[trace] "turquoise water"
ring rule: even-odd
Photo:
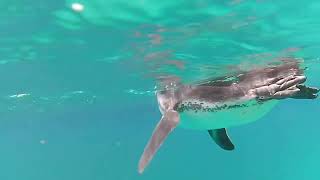
[[[209,138],[207,132],[188,130],[178,128],[169,137],[143,175],[137,174],[137,164],[144,147],[161,115],[158,110],[156,99],[153,95],[158,78],[167,76],[180,78],[184,82],[191,82],[265,64],[289,57],[303,60],[309,85],[319,87],[320,62],[319,57],[320,4],[317,0],[303,1],[272,1],[264,0],[248,1],[244,0],[222,1],[199,0],[195,1],[167,0],[142,0],[129,2],[124,0],[35,1],[27,0],[5,0],[0,2],[0,122],[0,179],[7,180],[81,180],[188,179],[192,180],[213,179],[268,180],[272,179],[295,180],[318,180],[320,176],[318,168],[320,145],[318,141],[320,125],[318,115],[320,111],[320,100],[285,100],[278,104],[271,112],[255,123],[233,128],[228,131],[237,149],[232,152],[223,151]],[[72,3],[79,3],[83,5],[83,10],[72,10]]]

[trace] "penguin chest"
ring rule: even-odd
[[[184,128],[191,129],[196,129],[203,130],[225,128],[241,125],[253,122],[263,117],[267,113],[275,106],[277,102],[276,100],[272,100],[261,103],[254,100],[248,100],[250,101],[218,103],[214,104],[210,103],[193,101],[193,103],[189,102],[183,102],[179,105],[178,110],[180,113],[180,126]]]

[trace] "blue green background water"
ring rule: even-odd
[[[236,147],[234,152],[226,152],[217,147],[208,136],[206,132],[178,129],[170,136],[143,175],[137,174],[137,163],[144,147],[153,129],[160,117],[156,101],[153,94],[159,76],[178,76],[186,83],[231,72],[239,68],[244,69],[271,62],[280,58],[289,57],[304,59],[304,64],[307,68],[308,85],[320,87],[319,78],[320,2],[313,0],[304,2],[295,0],[289,1],[253,0],[216,1],[202,0],[190,1],[174,0],[139,0],[135,1],[119,0],[57,0],[53,1],[25,0],[1,0],[0,6],[0,179],[5,180],[98,180],[171,179],[224,179],[267,180],[274,179],[299,180],[303,179],[316,180],[320,178],[319,165],[320,156],[319,129],[320,125],[318,115],[320,111],[320,100],[287,100],[282,102],[270,113],[255,123],[233,128],[229,130]],[[82,3],[85,9],[80,12],[72,10],[71,3]]]

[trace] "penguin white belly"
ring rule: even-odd
[[[252,101],[247,102],[241,106],[234,107],[236,106],[231,107],[229,104],[227,108],[223,108],[213,111],[193,110],[185,110],[180,113],[180,122],[179,126],[183,128],[192,129],[204,130],[213,129],[226,128],[236,126],[253,122],[261,118],[273,108],[277,104],[277,100],[272,100],[264,102],[259,104],[252,100]]]

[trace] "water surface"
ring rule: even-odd
[[[186,2],[179,0],[142,0],[129,2],[124,0],[38,1],[25,0],[21,1],[5,0],[0,3],[0,93],[0,143],[1,169],[0,178],[8,180],[24,179],[67,180],[109,179],[115,180],[154,179],[260,179],[315,180],[320,178],[318,167],[320,147],[318,140],[318,129],[319,125],[317,115],[320,111],[319,100],[286,100],[275,107],[271,112],[255,123],[230,129],[230,135],[236,146],[235,152],[225,152],[213,143],[206,132],[178,129],[171,135],[143,175],[137,174],[137,163],[144,147],[153,129],[160,117],[156,101],[153,95],[158,78],[169,77],[179,78],[183,82],[188,83],[211,77],[215,77],[236,71],[264,65],[286,58],[296,58],[304,62],[309,86],[319,86],[319,57],[320,3],[314,0],[305,2],[299,1],[242,0],[224,1],[199,0]],[[76,11],[71,8],[73,3],[83,4],[83,11]]]

